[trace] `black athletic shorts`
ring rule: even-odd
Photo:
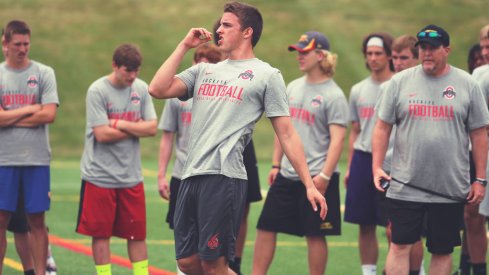
[[[27,220],[24,202],[24,196],[22,188],[22,184],[20,188],[18,202],[16,211],[12,214],[8,225],[7,230],[14,233],[26,233],[30,231],[29,226]]]
[[[302,182],[288,179],[279,174],[269,190],[258,223],[257,228],[261,230],[285,233],[298,236],[316,236],[337,235],[341,235],[340,197],[339,192],[339,173],[333,173],[325,196],[328,208],[326,219],[323,221],[319,216],[319,208],[316,213],[307,199],[306,190]]]
[[[254,146],[251,139],[249,143],[245,148],[243,152],[243,159],[245,167],[247,174],[248,182],[247,201],[248,203],[255,202],[262,200],[261,190],[260,186],[258,169]]]
[[[389,219],[392,225],[392,242],[396,244],[412,244],[419,240],[421,236],[424,221],[426,216],[427,225],[426,240],[426,245],[430,253],[443,255],[452,253],[455,246],[461,245],[460,233],[460,229],[464,208],[464,203],[427,203],[407,201],[387,198],[386,203],[388,210]]]
[[[169,225],[169,229],[174,229],[174,217],[176,202],[180,185],[181,184],[181,180],[175,177],[172,177],[170,183],[170,193],[169,206],[167,214],[166,221]]]
[[[234,260],[235,248],[235,243],[239,230],[240,223],[243,213],[246,198],[247,184],[246,180],[231,178],[221,175],[202,175],[191,177],[183,180],[180,186],[175,210],[174,225],[176,260],[198,254],[200,258],[205,261],[215,260],[224,255],[229,260]]]

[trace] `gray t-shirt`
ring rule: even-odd
[[[466,198],[470,188],[469,177],[469,132],[474,129],[484,127],[489,124],[489,114],[483,95],[479,86],[467,73],[452,66],[447,74],[441,77],[434,78],[425,74],[420,64],[395,75],[388,84],[379,107],[378,118],[388,123],[397,125],[393,155],[391,176],[403,182],[462,199]],[[388,197],[402,200],[424,202],[454,202],[451,200],[434,195],[392,181],[387,194]]]
[[[196,175],[211,174],[220,174],[231,178],[248,179],[243,162],[242,152],[250,140],[256,123],[264,112],[267,117],[289,116],[289,112],[285,85],[280,71],[258,59],[254,58],[245,60],[226,60],[216,64],[200,63],[182,72],[178,76],[187,86],[187,98],[193,97],[192,120],[192,127],[188,158],[186,162],[182,179]]]
[[[352,122],[359,122],[361,131],[353,145],[355,150],[371,153],[372,151],[372,136],[375,123],[374,108],[379,97],[381,83],[375,81],[370,77],[369,77],[354,85],[351,90],[349,99],[350,113],[350,118]]]
[[[388,148],[387,149],[382,167],[383,170],[389,173],[390,173],[391,169],[391,164],[394,145],[394,142],[396,127],[397,126],[393,125],[391,133],[389,140]],[[375,109],[376,119],[378,118],[377,114],[378,110],[381,100],[381,98],[387,86],[388,81],[381,83],[379,98],[376,103]]]
[[[317,175],[322,169],[327,156],[330,140],[329,125],[334,124],[347,127],[349,120],[349,110],[346,98],[342,90],[332,79],[319,84],[307,84],[305,76],[291,82],[287,88],[287,94],[289,97],[290,113],[292,122],[303,143],[309,170],[312,175]],[[281,175],[292,180],[300,180],[299,176],[285,155],[284,155],[281,162]]]
[[[176,98],[171,98],[166,101],[158,127],[158,129],[175,133],[176,137],[176,142],[175,150],[176,156],[172,172],[172,176],[176,178],[181,179],[185,162],[187,157],[190,133],[192,104],[193,98],[186,101],[181,101]]]
[[[472,76],[478,81],[480,82],[485,74],[489,73],[489,68],[489,64],[485,64],[485,65],[480,66],[474,69],[473,73],[472,71]],[[487,75],[489,78],[489,74]]]
[[[19,70],[8,68],[5,62],[0,64],[0,104],[3,110],[11,110],[34,104],[59,104],[55,74],[52,68],[40,63],[31,60],[27,68]],[[48,124],[32,127],[0,127],[0,166],[29,166],[27,165],[42,166],[49,165],[51,158],[51,150],[49,142]]]
[[[81,178],[103,188],[118,188],[134,186],[143,180],[141,165],[139,137],[126,138],[117,142],[101,143],[95,139],[93,128],[99,126],[109,124],[109,119],[117,119],[129,121],[137,121],[141,119],[145,121],[157,119],[147,83],[137,78],[132,85],[123,89],[117,89],[112,85],[107,76],[97,79],[89,88],[86,99],[86,113],[87,119],[84,150],[81,162]]]

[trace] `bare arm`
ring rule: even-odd
[[[320,204],[320,217],[324,219],[327,212],[327,207],[325,199],[316,188],[309,172],[306,161],[302,143],[291,122],[290,117],[272,117],[271,121],[278,139],[282,147],[283,151],[291,163],[305,186],[308,200],[315,211],[317,211],[317,204]]]
[[[382,166],[384,161],[388,146],[390,134],[392,130],[392,125],[378,119],[375,124],[372,139],[372,170],[375,187],[380,191],[384,192],[384,189],[380,187],[380,182],[381,178],[391,180],[388,174],[383,171]]]
[[[160,141],[159,154],[158,177],[158,190],[161,197],[169,201],[169,185],[166,179],[166,175],[169,162],[172,154],[173,146],[174,133],[164,130]]]
[[[36,112],[40,111],[42,107],[41,106],[40,104],[32,104],[34,105],[29,105],[19,108],[11,110],[5,110],[1,108],[0,109],[0,127],[4,127],[11,126],[18,122],[24,118],[30,116]]]
[[[321,172],[325,175],[329,177],[333,174],[340,158],[343,147],[343,143],[346,135],[346,128],[340,125],[334,124],[329,125],[330,138],[330,142],[327,155],[326,160]],[[326,180],[318,175],[316,175],[313,179],[316,184],[316,186],[321,193],[325,194],[329,184],[329,180]]]
[[[283,156],[283,151],[279,141],[276,135],[274,135],[274,145],[273,143],[274,148],[272,158],[272,167],[269,173],[268,180],[269,185],[273,184],[275,180],[277,175],[280,171],[280,166],[281,160]]]
[[[21,127],[35,127],[41,125],[53,123],[56,117],[58,105],[54,103],[49,104],[41,105],[41,109],[30,116],[24,117],[14,124],[14,126]]]
[[[486,168],[488,156],[487,154],[488,148],[488,144],[487,133],[485,127],[481,127],[470,132],[470,136],[472,144],[472,154],[474,162],[475,168],[475,172],[476,178],[486,179]],[[484,197],[485,193],[485,187],[481,186],[483,185],[476,183],[471,184],[471,189],[467,198],[469,203],[480,203]]]
[[[156,135],[157,131],[157,123],[156,119],[147,121],[141,120],[135,122],[123,120],[117,120],[111,119],[110,122],[111,127],[122,131],[127,133],[132,136],[139,137],[145,137],[152,136]]]
[[[360,123],[358,122],[352,122],[349,136],[348,149],[347,164],[346,171],[344,179],[345,186],[347,186],[349,177],[349,171],[352,158],[354,150],[354,144],[357,138],[361,131]]]
[[[178,45],[171,55],[166,60],[161,66],[156,73],[149,85],[149,92],[153,97],[160,98],[169,98],[183,96],[187,89],[185,84],[179,79],[175,77],[177,70],[181,63],[185,55],[189,50],[209,41],[212,39],[212,34],[203,28],[192,28]]]
[[[108,143],[117,142],[124,139],[131,137],[132,136],[127,133],[122,131],[111,127],[108,125],[100,125],[102,126],[97,126],[93,128],[94,135],[97,142],[104,143]]]

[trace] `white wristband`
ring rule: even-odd
[[[330,177],[326,175],[322,172],[320,172],[319,174],[319,178],[320,177],[326,181],[329,181],[330,179]]]

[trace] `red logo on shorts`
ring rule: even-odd
[[[214,235],[209,239],[209,241],[207,243],[208,248],[212,250],[216,249],[219,245],[219,241],[218,237],[219,233],[218,233]]]

